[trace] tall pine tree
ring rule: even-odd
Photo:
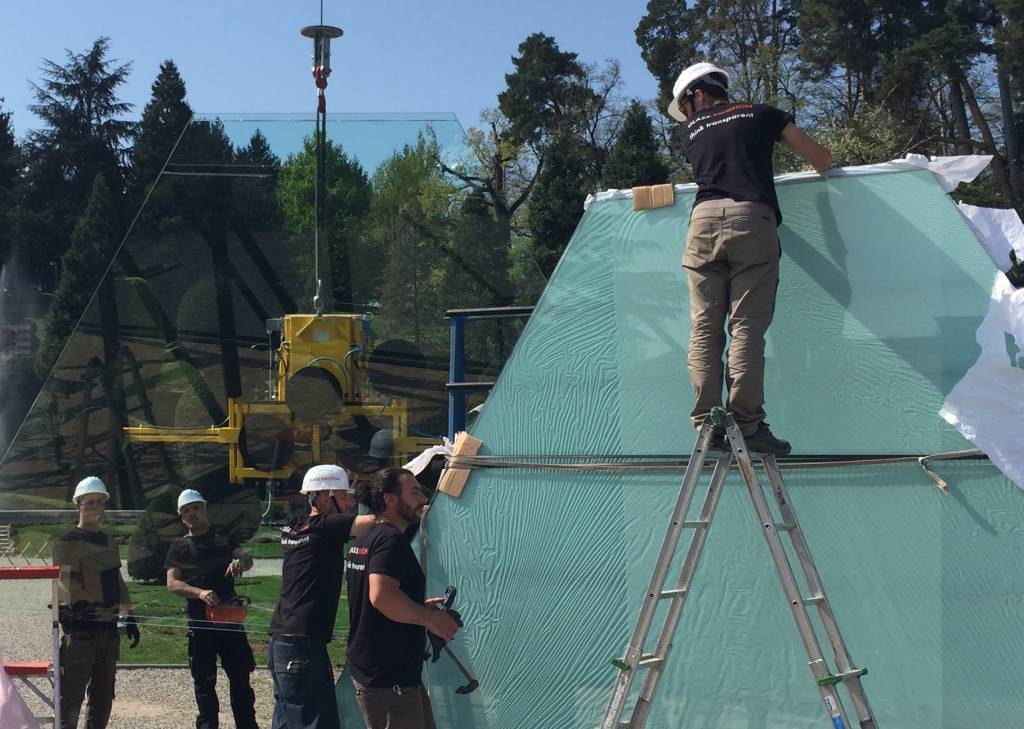
[[[27,167],[19,191],[19,203],[14,212],[13,222],[16,245],[20,251],[22,264],[37,283],[49,286],[53,280],[51,269],[69,246],[72,232],[89,199],[94,179],[102,173],[117,209],[124,189],[126,145],[133,137],[134,124],[121,118],[132,106],[117,99],[118,90],[128,77],[130,64],[119,65],[108,57],[109,40],[100,37],[86,53],[68,52],[64,66],[46,59],[42,68],[43,81],[33,86],[36,103],[28,107],[45,122],[45,128],[30,133],[25,144]]]
[[[140,203],[149,187],[154,183],[192,116],[192,111],[186,100],[186,88],[175,63],[171,60],[166,60],[161,64],[159,72],[151,88],[151,98],[144,108],[133,152],[133,196]]]

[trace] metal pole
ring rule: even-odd
[[[464,316],[455,315],[450,318],[450,355],[449,382],[463,382],[465,374],[464,332],[465,320]],[[465,390],[455,388],[448,391],[449,408],[448,415],[448,438],[454,440],[456,432],[465,429]]]

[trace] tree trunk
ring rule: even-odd
[[[232,290],[227,247],[227,234],[223,221],[217,220],[214,224],[214,228],[203,232],[210,249],[215,289],[215,302],[220,340],[221,358],[225,398],[237,398],[241,396],[240,364],[237,345]]]
[[[967,116],[959,77],[951,74],[949,80],[949,95],[950,107],[957,139],[956,146],[957,154],[964,155],[972,154],[974,150],[970,142],[970,128]]]
[[[1009,205],[1014,208],[1018,207],[1018,200],[1007,174],[1005,158],[998,151],[990,126],[984,116],[972,88],[966,79],[961,79],[964,95],[982,139],[993,155],[992,169],[994,178]]]
[[[1008,75],[997,65],[997,76],[1001,108],[1002,121],[1006,143],[1007,159],[1011,186],[1018,201],[1024,200],[1024,161],[1021,157],[1021,130],[1017,127],[1012,101],[1012,94]]]

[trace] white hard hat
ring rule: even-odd
[[[304,494],[322,491],[350,491],[349,481],[344,469],[336,465],[323,464],[311,467],[304,476],[300,492]]]
[[[73,501],[76,505],[82,497],[88,494],[98,493],[103,495],[105,500],[109,500],[109,493],[104,483],[98,477],[90,476],[81,480],[76,487],[73,496]]]
[[[207,504],[206,500],[199,491],[192,489],[184,489],[179,495],[177,502],[177,509],[180,514],[183,507],[192,503],[200,503]]]
[[[673,99],[667,109],[669,115],[679,121],[686,121],[686,117],[680,109],[680,100],[689,90],[693,85],[702,80],[720,86],[724,89],[728,89],[730,78],[728,72],[712,63],[701,62],[690,66],[680,73],[673,87]]]

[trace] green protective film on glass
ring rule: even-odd
[[[767,415],[800,456],[923,454],[965,448],[964,440],[937,415],[944,397],[979,355],[973,335],[986,310],[994,269],[955,208],[928,171],[904,171],[780,183],[782,264],[777,310],[767,341]],[[618,672],[609,660],[622,656],[633,630],[683,473],[614,473],[483,467],[474,471],[460,499],[437,495],[427,521],[427,574],[432,595],[455,583],[466,627],[453,646],[481,686],[469,697],[453,692],[466,681],[445,658],[427,670],[438,725],[497,728],[599,726]],[[916,462],[785,471],[790,494],[854,663],[871,672],[862,680],[880,728],[1013,726],[1024,708],[1024,693],[1015,677],[1024,645],[1020,566],[1024,550],[1024,502],[1018,489],[983,459],[938,464],[951,492],[943,495]],[[482,453],[535,462],[544,454],[569,463],[623,455],[689,455],[695,437],[688,418],[693,401],[687,375],[688,293],[680,261],[693,192],[682,192],[671,207],[635,213],[629,199],[596,202],[588,209],[472,432],[483,441]],[[728,480],[647,725],[650,729],[739,729],[827,726],[828,719],[743,482],[735,471]],[[684,537],[668,580],[672,587],[688,537]],[[646,648],[652,649],[666,608],[662,606]],[[852,703],[845,700],[849,720],[856,726]]]

